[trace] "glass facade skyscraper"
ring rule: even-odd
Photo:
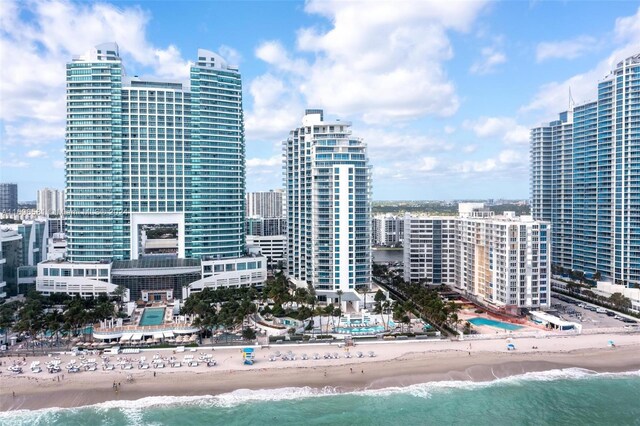
[[[288,255],[288,275],[298,285],[312,284],[321,300],[325,297],[328,302],[337,302],[339,289],[343,292],[342,301],[356,300],[348,294],[354,294],[357,289],[368,288],[371,281],[371,171],[368,161],[366,144],[360,139],[351,135],[351,123],[340,121],[324,121],[323,110],[306,110],[301,127],[294,129],[282,146],[285,152],[284,179],[286,199]]]
[[[127,77],[115,42],[97,46],[85,55],[74,58],[67,66],[66,195],[68,259],[74,262],[88,262],[110,259],[120,260],[137,259],[139,255],[139,227],[154,224],[170,224],[178,227],[178,256],[186,258],[217,257],[238,257],[244,253],[245,177],[245,150],[241,77],[237,69],[213,52],[198,49],[198,59],[190,69],[190,88],[178,83]]]
[[[562,113],[559,120],[531,130],[531,162],[532,213],[536,219],[551,220],[553,228],[553,262],[560,267],[581,271],[592,277],[598,275],[615,283],[636,287],[640,286],[640,53],[619,62],[614,70],[598,84],[598,100],[574,107],[571,111]]]

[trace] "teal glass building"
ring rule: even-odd
[[[532,213],[536,219],[551,220],[553,229],[552,260],[557,266],[584,272],[586,276],[611,280],[613,283],[640,288],[640,53],[618,63],[613,71],[598,84],[597,100],[577,106],[559,115],[561,119],[531,130],[531,173]]]
[[[66,201],[68,260],[78,262],[139,259],[140,254],[140,226],[171,224],[178,228],[178,258],[228,258],[241,256],[244,251],[245,183],[245,149],[241,74],[214,52],[199,49],[197,61],[190,67],[189,86],[178,82],[155,81],[126,75],[117,44],[105,42],[67,64]]]

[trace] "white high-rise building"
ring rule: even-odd
[[[405,214],[403,222],[405,235],[403,247],[404,277],[405,281],[416,282],[425,282],[429,284],[436,284],[455,285],[455,279],[456,217],[450,216],[413,216],[409,214]]]
[[[373,218],[372,223],[372,229],[373,245],[382,246],[391,246],[403,243],[404,225],[404,218],[402,217],[388,214],[386,215],[378,215]]]
[[[337,120],[325,122],[322,110],[306,110],[301,126],[291,131],[289,137],[283,144],[285,164],[284,182],[285,186],[288,240],[287,266],[290,279],[300,286],[313,285],[320,299],[332,303],[341,299],[343,307],[360,302],[355,290],[369,287],[371,280],[371,171],[368,161],[366,144],[360,139],[351,135],[351,123]]]
[[[425,281],[429,284],[445,284],[456,288],[465,295],[482,304],[514,313],[524,308],[546,308],[550,307],[551,251],[551,232],[549,223],[533,220],[531,216],[517,216],[512,212],[507,212],[502,216],[495,216],[480,206],[461,205],[459,217],[425,216],[405,215],[404,280],[415,282]]]
[[[274,190],[259,192],[249,192],[246,194],[247,212],[247,217],[258,216],[265,218],[279,218],[284,216],[283,207],[283,189]]]
[[[65,191],[56,189],[44,188],[37,191],[37,209],[39,213],[45,216],[56,215],[63,215],[64,211]]]

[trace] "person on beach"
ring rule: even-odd
[[[350,372],[353,373],[353,368],[350,368]]]

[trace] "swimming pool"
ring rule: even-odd
[[[477,318],[472,318],[468,320],[471,324],[481,326],[489,326],[499,328],[506,330],[514,331],[523,328],[522,326],[519,326],[490,319],[475,317]]]
[[[145,308],[139,323],[140,326],[149,326],[160,325],[163,323],[165,308]]]

